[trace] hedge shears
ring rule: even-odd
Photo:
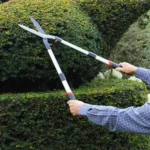
[[[41,27],[36,20],[31,17],[30,18],[34,25],[38,30],[38,33],[37,31],[26,26],[22,25],[19,24],[20,27],[42,38],[43,38],[43,40],[44,44],[47,40],[47,44],[44,45],[48,45],[48,43],[47,39],[56,40],[54,41],[59,42],[72,48],[88,56],[97,60],[106,64],[111,68],[115,68],[114,69],[118,67],[122,67],[121,66],[120,64],[117,64],[100,56],[99,56],[96,54],[92,52],[86,50],[79,47],[64,40],[63,39],[56,36],[46,34],[42,28]]]
[[[37,29],[38,31],[35,30],[23,25],[19,24],[20,27],[42,38],[43,40],[43,42],[48,52],[55,67],[61,81],[63,85],[67,95],[70,100],[76,100],[76,99],[67,81],[65,76],[60,67],[57,61],[51,48],[51,44],[49,44],[48,39],[54,40],[70,47],[90,57],[100,61],[106,64],[111,68],[114,68],[121,67],[120,65],[115,63],[111,61],[101,57],[97,55],[96,54],[81,48],[62,39],[56,36],[46,34],[45,32],[39,24],[34,18],[30,17],[30,18],[34,25]],[[78,118],[82,118],[82,116],[78,116]]]
[[[58,74],[61,81],[63,85],[67,95],[70,100],[76,100],[76,99],[73,92],[72,91],[67,81],[65,76],[60,67],[57,61],[51,48],[51,44],[48,41],[48,40],[47,36],[45,32],[39,24],[34,18],[30,17],[31,20],[36,28],[37,28],[38,32],[25,26],[21,25],[19,25],[19,26],[28,31],[39,36],[43,38],[43,42],[46,48],[53,63]],[[55,39],[54,36],[50,36],[49,35],[50,39]],[[77,116],[79,119],[83,117],[79,115]]]

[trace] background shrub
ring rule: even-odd
[[[132,25],[131,26],[127,32],[126,32],[117,44],[115,48],[114,47],[114,52],[113,59],[114,59],[120,62],[125,61],[129,62],[135,65],[143,67],[150,68],[150,43],[150,11],[148,11],[148,12],[139,18],[137,22]]]
[[[107,45],[107,52],[106,54],[108,57],[111,52],[113,46],[114,47],[115,45],[122,36],[122,35],[129,27],[132,23],[136,21],[138,17],[145,13],[149,8],[150,10],[150,0],[131,0],[133,1],[125,0],[103,0],[105,1],[99,0],[81,0],[81,5],[82,9],[86,11],[89,15],[91,20],[96,24],[100,32],[102,33],[102,37],[103,37]]]
[[[70,150],[74,149],[85,150],[83,149],[92,150],[125,150],[130,149],[134,150],[141,149],[148,150],[148,140],[147,136],[127,133],[115,133],[109,132],[105,129],[90,122],[85,118],[80,120],[75,117],[72,117],[69,111],[68,107],[66,103],[66,96],[64,95],[64,91],[55,91],[57,92],[41,93],[11,94],[0,94],[0,147],[4,150],[22,150],[26,149],[31,150],[57,150],[55,149],[63,150]],[[74,90],[76,97],[81,100],[88,103],[102,105],[109,105],[116,106],[124,108],[130,106],[140,106],[144,104],[146,100],[146,96],[147,92],[146,88],[144,84],[126,80],[112,80],[112,82],[105,80],[106,81],[94,80],[89,86],[89,84],[77,90]]]
[[[9,0],[0,0],[0,4],[4,2],[7,2]]]
[[[14,0],[7,3],[0,5],[0,18],[1,22],[0,27],[0,37],[1,41],[0,48],[0,70],[1,74],[0,78],[1,84],[1,90],[5,91],[27,91],[39,88],[37,89],[43,90],[47,89],[61,88],[62,86],[58,78],[58,76],[46,50],[42,42],[42,39],[21,29],[17,24],[23,24],[28,26],[34,28],[29,18],[31,16],[35,18],[41,25],[45,29],[46,33],[55,35],[60,37],[83,48],[88,49],[98,54],[102,54],[103,42],[101,37],[97,29],[93,24],[89,22],[88,17],[80,10],[75,1],[69,0],[59,0],[55,1],[51,0],[48,1],[44,0],[32,0],[34,1],[26,0]],[[101,65],[96,61],[91,60],[82,54],[61,44],[57,44],[51,41],[53,50],[63,71],[67,77],[71,86],[77,86],[88,80],[88,81],[96,76],[99,70]]]

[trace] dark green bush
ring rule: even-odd
[[[147,136],[125,133],[113,133],[109,132],[105,129],[90,122],[85,118],[80,120],[75,117],[72,117],[69,111],[68,107],[66,103],[66,97],[63,91],[56,91],[58,92],[44,93],[37,93],[15,94],[0,94],[0,148],[3,150],[71,150],[137,150],[148,150]],[[77,90],[73,90],[77,98],[91,104],[110,105],[121,107],[127,107],[132,105],[136,106],[140,106],[144,103],[146,99],[146,95],[147,91],[144,84],[138,83],[133,81],[121,80],[112,81],[111,83],[106,81],[99,81],[97,80],[87,86]]]
[[[127,31],[116,45],[116,46],[113,51],[115,55],[112,55],[112,58],[117,61],[119,62],[123,62],[124,61],[129,62],[137,66],[145,67],[146,68],[150,68],[150,9],[146,14],[142,15],[138,20],[138,21],[131,25],[128,31]]]
[[[31,16],[35,18],[41,25],[45,29],[46,33],[58,36],[68,41],[81,47],[92,51],[98,54],[102,54],[103,44],[101,37],[97,29],[93,24],[88,21],[88,16],[81,11],[74,0],[59,0],[55,1],[51,0],[48,1],[44,0],[19,0],[21,1],[15,0],[0,5],[0,18],[1,22],[0,27],[0,70],[1,74],[0,78],[1,84],[1,89],[12,90],[18,90],[23,88],[29,91],[31,87],[45,89],[45,87],[49,87],[49,89],[58,87],[60,88],[62,83],[58,80],[58,76],[46,50],[43,44],[42,39],[20,28],[17,24],[23,24],[32,28],[34,28],[29,18]],[[98,72],[101,65],[96,61],[91,60],[82,54],[68,47],[61,44],[57,44],[53,41],[51,41],[53,50],[60,65],[63,71],[66,75],[71,85],[76,86],[81,84],[85,81],[92,79]],[[15,83],[15,87],[13,86]]]
[[[8,1],[9,0],[0,0],[0,4]]]
[[[108,46],[108,47],[109,52],[112,48],[116,43],[122,36],[122,35],[137,18],[146,12],[147,12],[148,9],[150,9],[150,0],[131,0],[133,1],[125,0],[103,0],[105,1],[99,0],[81,0],[81,6],[89,15],[90,16],[92,21],[96,24],[98,28],[106,42]],[[109,55],[110,52],[105,53],[108,55]]]

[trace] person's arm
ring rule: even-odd
[[[128,63],[124,62],[119,64],[123,67],[120,67],[116,68],[116,70],[129,75],[136,75],[134,76],[140,79],[144,82],[150,85],[150,69],[140,68],[142,67],[137,67]]]
[[[100,106],[87,104],[80,101],[68,101],[68,103],[70,107],[70,111],[71,111],[73,115],[79,115],[86,116],[89,120],[98,125],[102,126],[106,128],[110,131],[115,132],[126,132],[139,133],[150,134],[150,103],[145,103],[145,105],[136,108],[134,107],[129,107],[125,109],[121,109],[116,107],[108,106]]]

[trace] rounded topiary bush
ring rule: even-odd
[[[55,69],[44,46],[41,38],[34,35],[20,28],[17,24],[23,24],[31,28],[35,28],[29,18],[31,16],[37,20],[46,32],[46,33],[58,36],[78,46],[98,54],[102,55],[103,46],[103,42],[101,37],[97,29],[93,24],[89,22],[88,16],[80,10],[78,4],[73,0],[56,0],[58,1],[50,0],[49,1],[43,0],[31,0],[12,0],[8,2],[0,5],[0,18],[1,22],[0,27],[0,37],[1,41],[0,48],[0,70],[1,74],[0,78],[1,84],[1,89],[11,90],[19,90],[22,84],[28,89],[33,86],[36,90],[38,86],[42,89],[46,89],[47,86],[50,89],[61,87],[61,83],[59,79]],[[59,63],[62,70],[66,76],[70,84],[74,87],[78,86],[84,82],[94,78],[99,71],[101,64],[88,58],[83,54],[72,49],[64,45],[50,41],[52,44],[52,49]],[[13,85],[15,84],[15,88]]]
[[[148,12],[139,18],[138,21],[131,25],[129,29],[123,36],[117,44],[113,52],[114,56],[111,57],[115,58],[113,59],[119,62],[125,61],[133,64],[137,66],[145,67],[150,68],[150,30],[150,11],[148,11]]]

